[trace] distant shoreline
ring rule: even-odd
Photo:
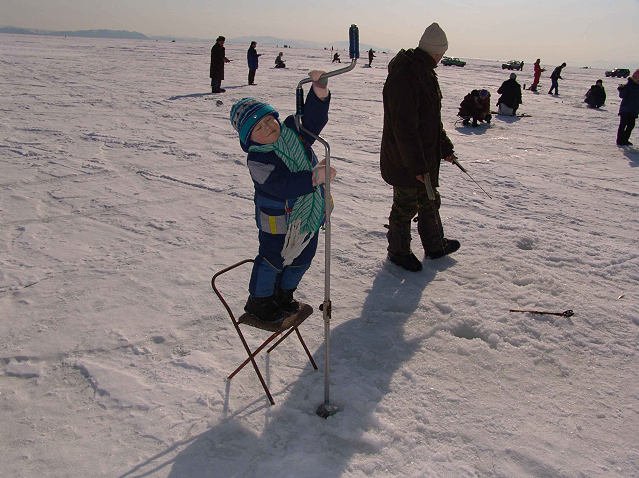
[[[0,33],[13,34],[22,34],[48,36],[67,36],[74,37],[97,38],[141,39],[151,39],[151,38],[139,32],[120,30],[105,30],[107,29],[89,30],[59,31],[40,30],[14,27],[0,27]]]

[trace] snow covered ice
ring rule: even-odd
[[[386,261],[385,228],[393,191],[381,180],[378,164],[382,122],[381,92],[390,55],[378,51],[373,65],[331,79],[332,101],[329,124],[321,135],[330,142],[338,179],[333,183],[331,400],[342,410],[325,421],[314,414],[323,397],[323,324],[319,310],[299,328],[321,369],[314,372],[297,340],[287,340],[271,354],[257,357],[277,404],[271,408],[250,366],[226,383],[225,378],[246,356],[228,317],[209,287],[212,273],[256,253],[251,181],[228,115],[232,102],[247,95],[270,101],[284,116],[295,111],[295,87],[311,68],[331,69],[330,51],[286,48],[287,70],[271,69],[278,48],[257,46],[262,55],[254,88],[246,86],[246,45],[227,44],[226,94],[211,96],[208,77],[210,44],[1,35],[0,210],[0,404],[2,475],[9,477],[52,477],[409,476],[639,476],[639,247],[639,151],[615,147],[619,79],[604,78],[603,71],[567,64],[557,97],[546,95],[552,65],[546,63],[539,95],[525,91],[520,111],[531,118],[495,117],[490,128],[462,128],[455,117],[461,98],[473,88],[488,88],[497,102],[496,90],[508,75],[497,61],[469,60],[465,68],[439,66],[444,123],[462,164],[494,198],[490,200],[452,164],[441,166],[442,219],[447,236],[461,240],[462,249],[450,257],[425,262],[422,273],[404,272]],[[316,308],[323,300],[324,254],[322,237],[319,251],[297,294]],[[246,299],[249,268],[224,276],[223,290],[233,310],[240,311]],[[609,99],[601,110],[586,109],[582,95],[601,77]],[[511,313],[510,308],[576,312],[571,318]],[[262,331],[244,329],[253,347],[265,337]],[[531,64],[527,64],[517,81],[531,84]],[[413,248],[422,258],[415,230]]]

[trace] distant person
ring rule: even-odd
[[[333,56],[332,63],[336,63],[335,62],[341,63],[340,56],[338,52],[335,52]]]
[[[441,94],[435,69],[448,47],[446,35],[437,23],[433,23],[425,29],[417,48],[400,51],[388,64],[388,74],[383,90],[383,104],[384,112],[380,162],[381,173],[384,180],[393,187],[393,204],[390,212],[387,236],[388,244],[388,259],[393,263],[409,271],[416,272],[422,270],[422,263],[411,250],[411,230],[412,220],[417,214],[417,228],[426,257],[436,259],[459,250],[459,241],[445,238],[439,211],[442,202],[438,192],[440,163],[442,159],[452,162],[456,159],[452,143],[444,130],[441,118]]]
[[[523,71],[524,63],[524,61],[521,61],[520,64],[519,70],[522,71]]]
[[[247,52],[247,61],[249,70],[248,75],[248,85],[255,85],[254,81],[257,68],[258,70],[259,56],[262,55],[257,53],[256,48],[257,43],[254,41],[252,41]]]
[[[292,114],[281,122],[275,107],[252,98],[242,98],[233,105],[230,112],[230,122],[239,135],[240,146],[247,154],[247,165],[254,187],[255,218],[258,229],[258,253],[254,261],[248,288],[249,294],[244,310],[265,322],[278,323],[298,310],[299,304],[292,296],[315,256],[319,233],[325,218],[324,185],[327,181],[325,164],[319,162],[311,147],[316,138],[306,133],[298,131]],[[319,135],[328,120],[330,93],[326,83],[318,81],[323,71],[314,70],[309,73],[313,85],[306,97],[303,126],[314,135]],[[335,168],[329,168],[330,180],[336,176]]]
[[[515,73],[511,73],[508,80],[504,81],[497,92],[500,96],[497,103],[499,114],[514,116],[519,106],[522,102],[522,94],[521,85],[516,81],[517,76]]]
[[[534,64],[534,79],[532,84],[530,85],[529,90],[535,92],[537,91],[537,87],[540,79],[541,73],[545,71],[545,69],[541,68],[540,63],[540,59],[537,59]]]
[[[558,80],[563,78],[561,77],[562,69],[567,66],[565,62],[558,66],[553,70],[553,71],[551,75],[551,87],[548,93],[548,94],[552,94],[553,90],[555,91],[554,95],[558,95]]]
[[[225,57],[225,50],[224,46],[225,38],[224,36],[219,36],[216,41],[211,50],[211,54],[210,73],[212,93],[222,93],[226,91],[225,89],[221,88],[221,83],[224,78],[224,64],[231,61]]]
[[[620,122],[618,130],[616,142],[618,146],[630,146],[633,144],[629,140],[632,131],[635,125],[635,121],[639,114],[639,70],[638,68],[628,80],[626,84],[618,86],[619,95],[622,99],[619,110]]]
[[[594,108],[599,108],[605,104],[606,99],[606,95],[602,80],[598,79],[595,84],[591,86],[585,96],[584,102],[587,103],[589,107]]]
[[[374,53],[376,52],[371,48],[368,52],[368,66],[370,67],[372,66],[372,62],[375,57]]]
[[[465,96],[460,105],[458,114],[463,120],[462,124],[466,126],[478,127],[478,122],[483,122],[490,123],[492,118],[490,111],[490,93],[485,89],[479,90],[475,89]]]
[[[279,53],[275,60],[275,68],[286,68],[286,65],[284,61],[283,60],[283,52],[279,52]]]

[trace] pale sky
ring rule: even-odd
[[[541,59],[544,64],[567,62],[575,67],[601,63],[634,69],[639,67],[639,0],[439,0],[328,0],[321,2],[282,0],[214,0],[0,0],[0,25],[52,30],[117,29],[137,31],[145,34],[212,39],[221,34],[229,38],[240,36],[271,36],[294,40],[301,39],[330,43],[348,39],[348,28],[352,22],[359,26],[361,42],[394,50],[416,46],[425,27],[436,20],[447,33],[449,44],[448,55],[472,58],[501,59]]]

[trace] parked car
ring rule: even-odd
[[[614,70],[608,71],[605,72],[605,76],[608,77],[627,78],[630,74],[630,73],[629,69],[623,68],[615,68]]]
[[[502,64],[502,69],[515,70],[523,70],[524,61],[512,60],[506,62]]]
[[[455,66],[464,67],[466,64],[466,62],[458,58],[454,57],[448,57],[444,56],[441,61],[442,65],[449,66]]]

